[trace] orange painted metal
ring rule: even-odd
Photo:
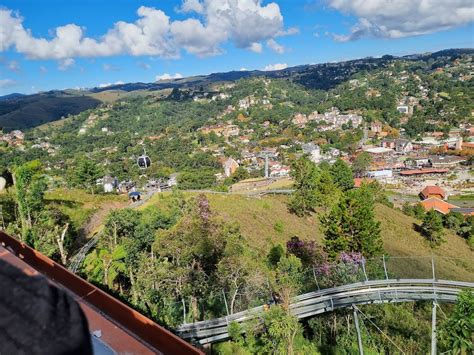
[[[151,352],[176,355],[185,354],[205,354],[203,352],[141,314],[100,289],[81,278],[47,257],[23,243],[1,231],[0,232],[0,245],[35,270],[45,276],[53,282],[65,288],[74,294],[80,302],[84,302],[83,308],[87,316],[100,318],[102,313],[104,319],[112,322],[145,345]],[[27,273],[35,273],[30,270],[23,270]],[[0,257],[4,258],[5,256],[0,253]]]

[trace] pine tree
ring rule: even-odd
[[[424,215],[423,222],[421,226],[421,230],[425,237],[429,240],[432,247],[439,246],[443,241],[444,231],[441,217],[435,210],[430,210]]]
[[[313,211],[317,203],[316,186],[316,182],[318,170],[315,164],[305,157],[303,157],[294,162],[292,168],[292,176],[294,179],[294,183],[295,191],[292,195],[289,203],[289,207],[292,212],[299,216],[303,216],[308,214]]]
[[[330,171],[334,182],[341,190],[346,191],[354,187],[353,174],[350,168],[342,159],[338,158],[335,163],[331,166]]]
[[[334,182],[332,177],[329,171],[325,170],[320,170],[317,175],[316,179],[315,188],[316,203],[317,207],[322,207],[326,211],[330,209],[339,199],[341,192]]]
[[[324,249],[328,253],[330,258],[335,258],[341,251],[361,252],[365,257],[370,257],[378,254],[382,252],[383,248],[381,236],[380,222],[376,221],[374,211],[374,199],[368,188],[362,188],[360,189],[347,191],[335,206],[325,215],[321,217],[322,228],[325,237],[324,242]]]

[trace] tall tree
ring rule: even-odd
[[[73,185],[87,189],[90,189],[91,193],[94,193],[94,189],[96,186],[96,181],[103,176],[102,170],[97,163],[90,159],[83,158],[78,161],[71,178]]]
[[[299,216],[303,216],[312,212],[317,204],[317,187],[316,189],[318,170],[315,164],[305,157],[301,157],[292,164],[291,174],[294,179],[294,186],[295,190],[290,199],[289,207],[292,212]]]
[[[355,158],[352,164],[352,169],[353,171],[355,176],[360,177],[364,175],[369,167],[372,161],[372,158],[369,153],[366,152],[362,152]]]
[[[317,175],[315,185],[316,206],[321,208],[325,211],[329,210],[339,199],[341,192],[334,182],[330,172],[327,170],[320,170]]]
[[[338,158],[335,163],[331,166],[330,171],[334,182],[342,191],[346,191],[354,187],[353,173],[350,167],[342,159]]]
[[[432,247],[439,246],[443,242],[444,232],[443,226],[442,219],[438,212],[437,212],[432,209],[427,212],[423,218],[423,221],[421,225],[421,230],[425,237],[429,240]]]
[[[21,227],[21,236],[24,241],[26,241],[33,225],[38,217],[44,205],[44,196],[47,186],[43,176],[41,175],[42,169],[40,161],[33,161],[24,164],[15,169],[14,175],[15,179],[15,188]]]
[[[344,251],[359,252],[368,257],[378,254],[382,252],[382,244],[380,222],[376,221],[374,211],[374,198],[369,187],[363,187],[359,189],[347,191],[337,204],[326,214],[321,217],[322,229],[325,237],[324,242],[324,248],[331,258],[335,258],[340,252]]]

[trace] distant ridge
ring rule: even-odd
[[[5,101],[22,97],[27,96],[27,95],[19,93],[10,93],[12,94],[3,95],[5,96],[0,96],[0,101]]]
[[[30,128],[52,121],[58,120],[70,114],[77,114],[85,110],[98,106],[103,101],[103,94],[115,92],[129,93],[136,91],[154,91],[166,89],[204,87],[221,82],[230,82],[249,77],[261,77],[278,78],[290,80],[312,89],[328,90],[347,80],[354,74],[360,71],[385,67],[390,61],[399,59],[408,60],[422,60],[437,59],[445,57],[452,60],[463,55],[474,55],[474,48],[462,48],[460,49],[447,49],[432,53],[427,53],[399,56],[386,55],[378,58],[371,57],[338,62],[296,66],[274,71],[263,71],[259,70],[247,71],[234,71],[175,79],[164,80],[151,83],[141,83],[141,82],[112,85],[105,87],[97,87],[86,90],[54,90],[32,95],[26,95],[14,93],[0,97],[0,126],[6,130]]]

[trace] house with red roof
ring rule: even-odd
[[[432,209],[444,215],[449,213],[451,209],[459,208],[456,206],[440,199],[435,197],[430,197],[420,202],[420,203],[424,208],[427,211],[432,210]]]
[[[426,186],[420,193],[419,195],[422,200],[425,200],[429,198],[434,197],[443,200],[446,198],[446,194],[443,189],[442,189],[438,186]]]

